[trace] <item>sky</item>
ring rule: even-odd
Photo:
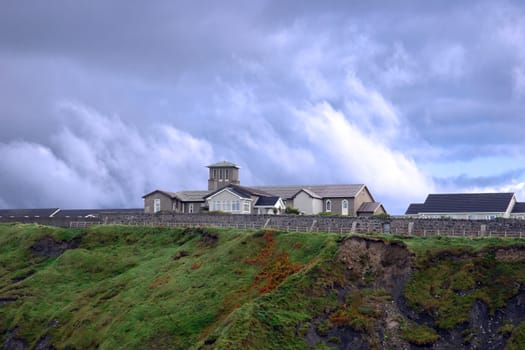
[[[241,185],[340,184],[364,183],[391,214],[402,214],[411,202],[423,202],[428,193],[515,191],[519,202],[525,200],[525,4],[521,1],[265,1],[206,1],[52,0],[46,1],[0,0],[0,208],[130,208],[143,206],[142,195],[157,189],[173,191],[207,188],[207,165],[226,159],[240,165]]]

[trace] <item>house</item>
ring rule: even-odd
[[[201,212],[205,203],[204,197],[211,192],[209,191],[190,191],[172,192],[161,190],[156,190],[143,196],[144,202],[144,212],[149,213],[156,213],[162,211],[173,211],[179,213],[197,213]]]
[[[218,211],[242,214],[278,214],[284,212],[287,206],[298,209],[302,213],[308,215],[314,215],[324,212],[342,215],[356,216],[360,215],[365,216],[386,214],[386,210],[380,203],[375,201],[372,195],[366,186],[362,184],[334,185],[301,185],[279,186],[241,186],[239,176],[239,167],[234,163],[223,161],[207,166],[209,174],[207,191],[188,191],[172,192],[160,190],[153,191],[143,196],[144,202],[144,212],[149,213],[154,213],[162,211],[172,211],[180,213],[197,213],[205,211]]]
[[[254,213],[261,214],[278,214],[284,211],[286,208],[281,198],[261,190],[234,184],[230,184],[208,194],[204,199],[208,205],[209,211],[219,211],[240,214],[250,214]]]
[[[382,214],[386,213],[383,206],[375,201],[367,187],[363,184],[343,184],[341,185],[302,185],[280,186],[260,186],[256,188],[282,198],[286,206],[292,207],[307,215],[314,215],[323,212],[346,216],[358,216],[358,212],[361,206],[365,203],[376,203],[377,205],[369,206],[374,208],[372,215]]]
[[[444,217],[458,219],[480,219],[491,220],[499,217],[504,218],[525,218],[525,203],[517,202],[516,197],[514,193],[456,193],[454,194],[429,194],[424,203],[416,203],[410,204],[406,211],[405,215],[412,217],[423,218],[439,218]]]

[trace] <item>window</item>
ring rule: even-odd
[[[217,179],[217,169],[213,169],[213,179]]]
[[[193,213],[194,211],[194,204],[192,203],[189,204],[189,208],[188,212],[190,213]]]
[[[222,169],[219,169],[219,181],[222,181],[223,177],[223,173]]]
[[[250,211],[250,203],[248,202],[244,202],[243,205],[243,211],[249,213]]]
[[[239,200],[236,200],[232,201],[232,211],[240,211],[240,204]]]
[[[225,180],[228,181],[229,179],[229,170],[227,169],[223,170],[225,171]]]
[[[161,200],[159,199],[154,199],[154,213],[156,213],[160,211],[161,209]]]
[[[230,201],[224,201],[224,203],[223,210],[226,211],[231,211],[231,206]]]
[[[326,200],[325,205],[325,211],[327,212],[331,212],[331,200]]]
[[[342,202],[342,208],[344,209],[348,209],[348,200],[344,199]]]

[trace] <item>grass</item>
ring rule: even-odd
[[[434,329],[428,326],[424,325],[419,325],[411,323],[412,324],[405,324],[401,329],[401,337],[406,340],[413,344],[420,346],[430,345],[437,341],[440,337]]]
[[[404,295],[415,309],[423,310],[435,318],[437,325],[441,328],[449,330],[461,323],[468,321],[470,311],[473,304],[476,300],[481,300],[487,304],[492,316],[496,309],[504,306],[506,301],[518,292],[520,283],[525,283],[525,260],[517,261],[499,261],[495,259],[494,248],[509,245],[507,241],[490,239],[484,240],[473,240],[471,246],[463,239],[447,239],[448,250],[442,246],[442,239],[435,242],[417,242],[410,247],[419,253],[417,259],[418,270],[405,287]],[[523,246],[520,241],[515,247]]]
[[[81,230],[62,229],[36,225],[0,224],[0,298],[17,300],[0,306],[0,344],[5,341],[8,330],[18,327],[17,336],[27,340],[30,349],[43,335],[50,334],[55,348],[146,349],[276,349],[307,349],[305,334],[312,328],[327,339],[313,346],[320,349],[339,345],[340,339],[331,331],[345,326],[364,334],[372,333],[381,316],[378,304],[392,301],[390,295],[381,290],[366,289],[350,290],[343,297],[340,292],[349,282],[349,273],[337,258],[338,242],[345,237],[323,233],[290,233],[271,231],[251,231],[203,228],[187,229],[177,228],[112,226],[97,226]],[[517,292],[516,282],[525,283],[525,262],[497,262],[491,248],[510,245],[524,245],[520,240],[421,238],[406,238],[376,235],[380,239],[404,241],[415,254],[416,271],[405,288],[405,295],[413,307],[431,314],[440,328],[449,329],[464,321],[475,299],[484,300],[492,311],[504,305],[507,299]],[[56,242],[81,237],[80,247],[66,251],[55,259],[31,255],[30,247],[42,237],[52,237]],[[426,326],[403,328],[403,337],[414,344],[429,344],[436,340],[436,331]],[[524,323],[503,330],[510,335],[509,348],[524,348]],[[469,253],[478,257],[463,260],[451,258]]]
[[[275,289],[289,276],[308,266],[324,248],[326,237],[321,234],[304,235],[269,232],[245,232],[236,230],[182,229],[113,226],[100,226],[81,231],[74,231],[30,225],[0,225],[0,297],[5,298],[18,298],[16,302],[0,307],[0,331],[4,340],[7,330],[17,326],[19,336],[27,340],[31,347],[43,334],[50,333],[56,348],[165,348],[186,349],[204,339],[234,311],[243,312],[242,306]],[[60,240],[83,236],[80,248],[67,251],[56,259],[36,258],[29,253],[29,247],[44,235]],[[34,272],[28,277],[13,284],[12,279],[29,271]],[[47,324],[57,319],[59,326],[48,329]]]

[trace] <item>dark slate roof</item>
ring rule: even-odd
[[[231,162],[225,161],[221,161],[207,166],[209,168],[213,168],[230,167],[234,167],[238,169],[240,167],[235,164]]]
[[[203,198],[205,199],[210,197],[226,189],[230,190],[238,195],[243,198],[251,198],[251,196],[268,197],[272,196],[270,193],[263,191],[259,188],[254,188],[237,185],[233,184],[229,184],[228,186],[219,189],[209,193]]]
[[[0,209],[0,217],[51,217],[56,211],[57,213],[58,208],[43,208],[41,209]]]
[[[314,193],[321,198],[354,198],[365,186],[362,184],[343,184],[339,185],[301,185],[279,186],[254,186],[253,188],[259,189],[269,193],[274,196],[277,196],[287,200],[293,198],[300,190],[308,190]]]
[[[420,203],[414,203],[410,204],[405,213],[405,215],[417,214],[424,208],[424,204]]]
[[[429,194],[424,204],[418,208],[418,213],[451,213],[474,212],[505,212],[509,206],[514,194],[515,193],[460,193],[458,194]]]
[[[363,202],[359,208],[358,207],[357,213],[375,213],[377,209],[381,206],[381,203],[377,202]]]
[[[271,206],[275,206],[275,204],[279,201],[280,197],[270,196],[272,197],[259,197],[254,206],[258,207]]]
[[[525,202],[516,202],[512,211],[512,213],[525,213]]]

